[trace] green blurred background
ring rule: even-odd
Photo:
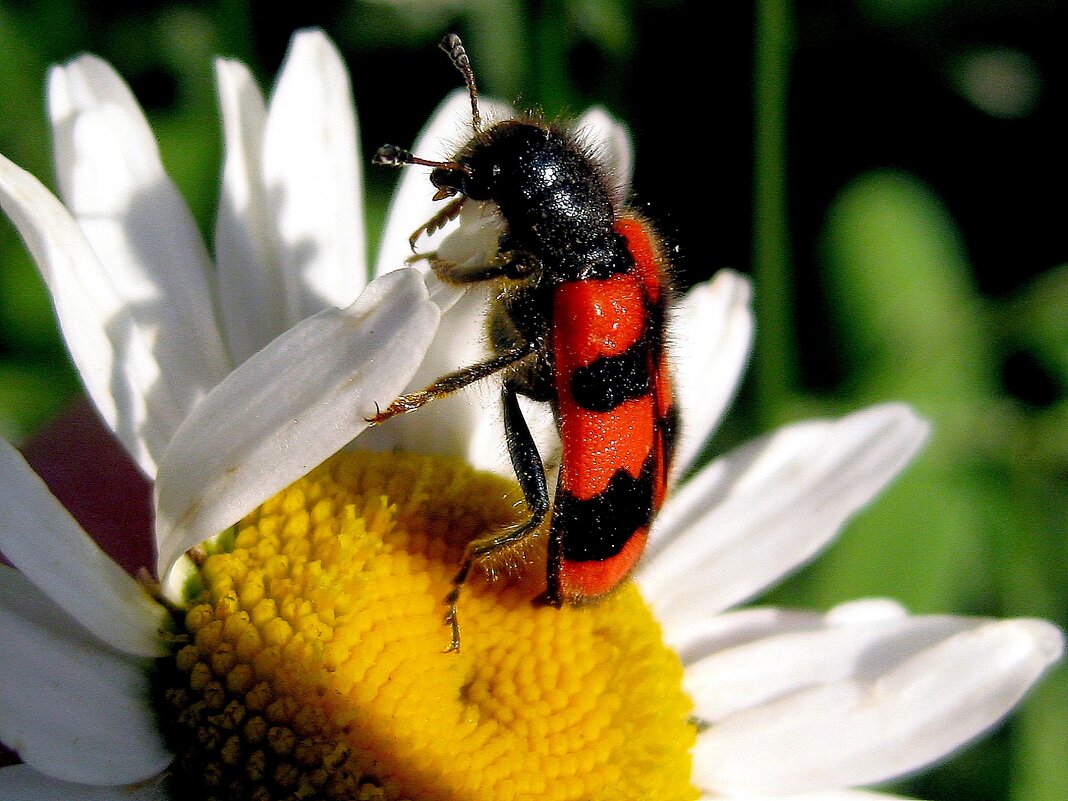
[[[812,566],[768,595],[769,602],[822,607],[863,595],[894,595],[915,611],[1040,616],[1068,624],[1068,524],[1068,237],[1065,214],[1068,4],[1054,0],[824,0],[793,6],[784,0],[730,4],[612,0],[478,0],[305,3],[266,15],[241,0],[178,3],[3,0],[0,4],[0,152],[52,183],[42,84],[48,65],[87,50],[103,55],[127,78],[149,113],[167,165],[208,232],[218,189],[220,138],[210,60],[219,54],[243,58],[269,87],[293,28],[321,25],[340,46],[351,69],[365,158],[382,142],[410,143],[431,109],[459,80],[435,45],[442,33],[456,29],[467,41],[483,92],[566,114],[600,103],[630,124],[636,146],[635,200],[677,247],[681,284],[692,284],[724,266],[753,276],[759,327],[754,362],[738,403],[710,454],[787,420],[836,414],[879,400],[906,399],[936,424],[924,456]],[[1068,793],[1068,672],[1051,674],[1018,714],[983,742],[894,790],[940,801],[1065,801]],[[34,267],[7,220],[0,220],[0,433],[17,441],[48,421],[79,391]],[[371,231],[378,229],[397,173],[367,170]]]

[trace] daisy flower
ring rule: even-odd
[[[446,655],[441,603],[466,542],[518,520],[521,494],[508,474],[495,394],[475,387],[361,435],[353,449],[325,459],[360,433],[373,406],[480,356],[483,296],[452,290],[404,265],[410,230],[432,214],[426,176],[409,169],[398,189],[372,281],[364,288],[354,117],[344,68],[325,36],[307,31],[297,36],[268,106],[240,63],[217,65],[227,150],[213,266],[157,156],[150,132],[124,84],[101,61],[85,56],[52,72],[49,95],[63,205],[18,167],[0,159],[0,197],[46,277],[72,356],[101,415],[156,487],[159,588],[136,582],[106,558],[9,445],[0,445],[0,550],[20,571],[0,567],[0,737],[25,763],[0,770],[0,796],[21,799],[405,799],[788,798],[825,801],[876,797],[851,789],[915,770],[983,732],[1009,711],[1063,648],[1060,632],[1045,622],[910,616],[889,600],[858,601],[822,615],[771,609],[729,610],[813,557],[913,457],[927,428],[906,406],[880,405],[844,418],[789,426],[696,470],[665,505],[635,580],[592,608],[545,609],[529,602],[545,587],[538,544],[463,587],[464,648]],[[685,423],[675,472],[685,476],[730,400],[746,359],[752,327],[748,283],[729,271],[685,295],[674,314],[678,399]],[[452,260],[476,259],[496,246],[494,220],[469,203],[458,230],[438,232],[429,244]],[[466,97],[446,100],[416,145],[421,156],[442,157],[463,138]],[[578,121],[626,187],[630,152],[624,129],[601,112]],[[554,449],[551,421],[531,406],[544,454]]]
[[[131,91],[107,63],[87,54],[52,70],[47,84],[60,201],[32,176],[0,155],[0,203],[24,239],[51,293],[64,339],[98,413],[145,475],[156,483],[158,576],[172,578],[182,553],[223,529],[344,445],[366,427],[366,417],[404,388],[424,356],[442,314],[418,272],[405,269],[367,284],[357,137],[347,73],[336,49],[319,31],[296,35],[269,105],[243,64],[222,59],[216,64],[226,150],[212,261],[182,198],[162,167],[155,139]],[[135,720],[106,748],[77,730],[68,737],[89,748],[99,772],[55,764],[63,733],[45,727],[34,736],[23,731],[25,722],[70,718],[18,678],[66,685],[65,707],[78,692],[78,676],[115,689],[74,724],[93,727],[130,707],[130,695],[146,684],[144,665],[116,655],[144,658],[171,650],[155,633],[164,610],[109,564],[7,446],[0,550],[22,573],[4,570],[13,610],[41,609],[31,620],[58,619],[69,633],[86,628],[76,641],[42,629],[36,640],[5,642],[0,738],[45,775],[95,784],[125,783],[157,774],[165,762],[108,772],[130,741],[145,742]],[[126,603],[128,612],[104,629],[83,619],[87,606],[102,620]],[[108,660],[69,658],[88,647],[91,632]],[[4,781],[21,782],[28,768],[4,770]],[[33,773],[27,786],[47,786],[47,780]],[[142,616],[145,626],[129,626],[129,615]],[[24,706],[28,697],[43,700],[38,709]],[[38,672],[34,658],[52,667]]]

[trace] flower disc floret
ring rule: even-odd
[[[678,657],[662,644],[658,626],[633,587],[625,587],[596,607],[553,609],[531,603],[543,589],[544,551],[532,546],[465,586],[460,603],[463,638],[460,653],[442,653],[448,639],[441,606],[467,542],[520,520],[516,485],[444,457],[358,453],[339,456],[265,504],[210,547],[190,588],[192,601],[182,620],[187,635],[159,679],[159,708],[179,757],[172,778],[181,797],[232,799],[545,799],[693,799],[689,752],[695,737]]]

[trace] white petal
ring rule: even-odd
[[[695,700],[697,717],[715,723],[737,713],[816,686],[845,679],[871,681],[911,656],[953,635],[978,625],[974,619],[946,616],[906,617],[836,626],[833,618],[823,618],[818,628],[775,631],[764,637],[729,647],[687,667],[686,689]]]
[[[189,209],[162,167],[156,142],[131,92],[110,66],[96,57],[85,55],[51,70],[48,83],[49,111],[53,129],[57,176],[62,196],[124,300],[128,310],[157,359],[168,398],[186,412],[230,369],[216,321],[207,279],[212,265]]]
[[[220,59],[215,63],[224,138],[224,160],[221,191],[215,229],[215,247],[220,311],[233,364],[239,364],[284,331],[286,323],[282,270],[269,202],[262,172],[263,140],[266,118],[264,99],[249,70],[240,62]]]
[[[376,403],[383,409],[403,390],[419,365],[436,330],[441,310],[429,299],[425,283],[417,270],[404,270],[372,282],[357,301],[347,309],[327,309],[295,326],[240,366],[200,404],[179,431],[164,457],[157,485],[157,540],[161,578],[181,553],[221,531],[334,453],[367,427],[366,417],[373,415]]]
[[[146,656],[159,656],[166,652],[158,635],[167,614],[162,606],[151,599],[142,587],[107,556],[81,528],[10,444],[0,439],[0,551],[34,584],[47,594],[71,616],[103,641],[127,653]]]
[[[122,297],[102,267],[80,228],[65,208],[37,179],[0,155],[0,204],[14,223],[34,259],[49,290],[67,346],[89,394],[105,422],[111,428],[147,476],[155,476],[157,461],[184,413],[182,406],[166,396],[166,390],[159,382],[159,367],[140,326],[133,321]]]
[[[286,328],[328,307],[346,307],[356,298],[366,281],[366,262],[363,223],[362,177],[358,159],[360,151],[349,77],[341,57],[330,40],[318,29],[295,33],[270,104],[263,144],[263,175],[281,248],[282,275],[286,285]]]
[[[677,476],[688,470],[719,423],[724,411],[735,395],[749,354],[753,331],[753,315],[751,307],[751,289],[748,279],[730,270],[721,270],[712,280],[695,286],[680,301],[675,308],[669,325],[672,363],[675,369],[676,397],[681,421],[672,473]]]
[[[928,426],[907,407],[897,403],[871,407],[836,421],[811,421],[789,426],[749,444],[710,464],[671,496],[657,520],[648,560],[641,566],[637,580],[663,624],[669,643],[676,628],[683,630],[695,621],[723,610],[751,596],[809,560],[835,537],[845,521],[876,496],[914,455],[927,435]]]
[[[898,603],[890,599],[873,598],[859,600],[839,605],[823,615],[814,612],[764,607],[753,607],[688,621],[685,627],[672,627],[670,642],[686,666],[692,665],[708,656],[758,640],[785,633],[817,630],[829,625],[839,625],[880,622],[906,617],[908,612]]]
[[[688,668],[701,660],[725,650],[781,633],[819,629],[823,625],[824,617],[816,612],[789,610],[768,607],[753,607],[688,621],[686,626],[671,627],[670,638],[665,639],[678,654],[684,665]]]
[[[361,447],[380,447],[387,442],[391,449],[437,453],[456,456],[465,456],[470,445],[471,433],[484,409],[493,409],[500,390],[500,380],[487,379],[447,397],[436,400],[413,412],[394,418],[369,433],[373,439],[359,441]],[[442,316],[440,326],[421,366],[405,388],[405,392],[420,390],[447,373],[483,361],[488,355],[485,343],[484,322],[489,286],[469,287]]]
[[[578,119],[572,128],[581,141],[587,143],[597,159],[605,168],[612,180],[614,198],[617,204],[622,204],[628,199],[633,176],[633,149],[629,132],[626,126],[621,123],[600,107],[592,107]]]
[[[842,603],[832,608],[824,615],[824,619],[827,624],[836,626],[881,623],[902,619],[908,616],[908,612],[898,601],[888,598],[873,597],[854,600]]]
[[[1036,620],[990,621],[944,639],[933,637],[926,647],[910,635],[903,647],[893,641],[873,644],[873,652],[856,657],[856,678],[828,680],[727,717],[700,735],[694,754],[694,780],[705,790],[734,794],[760,792],[774,794],[870,784],[908,773],[944,756],[992,726],[1017,703],[1032,684],[1063,651],[1063,634],[1050,624]]]
[[[146,786],[113,785],[109,786],[95,786],[58,780],[38,772],[28,765],[16,765],[0,769],[0,798],[10,801],[166,801],[167,796],[161,783],[152,783]]]
[[[499,375],[481,380],[447,397],[436,400],[410,414],[402,415],[360,436],[359,447],[381,450],[402,450],[439,453],[461,457],[476,468],[514,479],[515,473],[507,449],[500,398],[501,380]],[[438,378],[459,368],[476,364],[489,357],[486,341],[486,311],[493,288],[485,284],[473,284],[460,291],[455,300],[444,312],[438,332],[420,368],[404,392],[422,389]],[[520,406],[547,469],[551,470],[559,454],[560,445],[552,412],[548,405],[520,397]],[[455,288],[441,282],[431,273],[426,276],[434,300],[439,306],[448,303]]]
[[[435,268],[442,278],[459,286],[471,287],[471,275],[483,272],[486,266],[499,252],[501,237],[508,231],[496,202],[488,201],[468,201],[463,206],[456,225],[450,227],[448,233],[440,241],[434,252],[439,261]]]
[[[443,208],[442,203],[432,200],[435,191],[429,180],[428,168],[415,166],[403,168],[398,186],[391,203],[376,263],[376,276],[403,267],[412,253],[409,238],[415,230]],[[466,90],[457,90],[449,95],[434,113],[410,150],[421,158],[429,160],[445,160],[450,158],[472,137],[469,99]],[[496,121],[510,118],[512,111],[505,105],[480,97],[480,109],[484,129],[489,127]],[[447,229],[430,236],[423,235],[416,244],[419,253],[432,252],[446,235]]]
[[[797,793],[768,795],[747,793],[743,796],[736,796],[734,801],[917,801],[913,799],[906,799],[899,796],[862,790],[842,789],[835,789],[808,793]],[[717,794],[701,795],[700,801],[726,801],[724,796]]]
[[[406,414],[361,432],[357,448],[380,451],[413,450],[428,450],[439,444],[437,452],[462,456],[462,451],[454,450],[462,436],[458,436],[456,430],[466,435],[468,417],[478,414],[469,402],[459,411],[456,418],[447,417],[449,426],[432,428],[433,436],[426,440],[428,427],[419,421],[441,406],[452,406],[457,398],[445,397],[421,409],[418,414]],[[440,281],[433,272],[422,273],[431,299],[441,312],[438,330],[416,375],[402,391],[408,393],[425,388],[430,382],[455,369],[451,363],[447,365],[441,360],[449,351],[448,341],[455,347],[472,347],[475,342],[474,334],[465,344],[451,334],[467,329],[467,317],[459,310],[452,312],[456,305],[472,310],[477,303],[477,297],[466,303],[460,304],[467,296],[467,289]]]
[[[12,569],[0,566],[0,654],[0,738],[30,766],[55,778],[92,784],[120,784],[142,781],[162,771],[172,760],[164,745],[151,704],[147,662],[116,653],[83,631],[22,576]]]

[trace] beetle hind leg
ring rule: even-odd
[[[475,564],[505,548],[520,542],[535,532],[539,527],[545,515],[544,511],[536,511],[527,521],[519,525],[511,527],[496,535],[476,540],[470,543],[466,549],[463,563],[452,581],[452,588],[443,601],[447,608],[443,623],[451,627],[451,642],[446,652],[459,651],[460,635],[457,609],[460,592]]]
[[[518,403],[517,391],[511,382],[505,381],[502,394],[504,421],[509,453],[517,479],[524,496],[530,516],[525,522],[488,537],[472,541],[467,547],[462,565],[452,582],[452,588],[444,600],[448,608],[443,621],[452,631],[449,652],[459,650],[460,636],[457,608],[460,592],[474,564],[502,549],[522,541],[537,531],[549,510],[550,502],[544,467],[529,429]]]

